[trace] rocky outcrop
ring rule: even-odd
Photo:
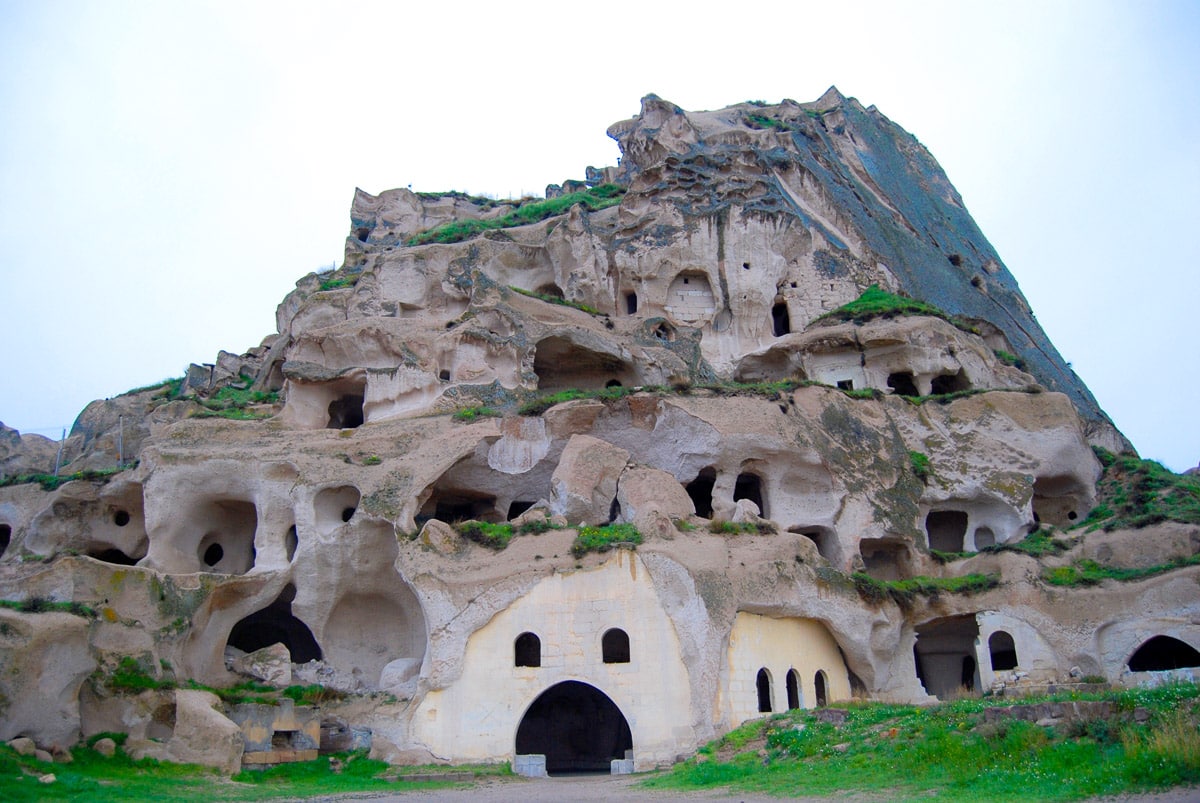
[[[256,761],[308,753],[315,738],[272,745],[296,723],[267,704],[227,719],[205,692],[171,690],[180,680],[227,687],[248,676],[275,685],[322,684],[334,698],[303,714],[305,729],[328,720],[344,733],[373,733],[372,750],[400,761],[496,761],[545,754],[548,771],[666,763],[749,716],[860,695],[905,701],[1098,675],[1114,682],[1142,682],[1153,657],[1195,646],[1197,524],[1167,521],[1141,531],[1085,532],[1103,468],[1093,447],[1127,445],[1040,331],[1018,289],[928,152],[880,114],[832,90],[815,103],[745,104],[698,114],[648,96],[636,118],[612,126],[623,161],[548,193],[552,201],[499,202],[460,194],[356,193],[343,266],[302,278],[277,309],[278,331],[244,353],[224,352],[179,380],[88,405],[64,446],[64,473],[103,468],[49,491],[27,484],[0,488],[0,597],[29,605],[73,601],[90,606],[82,615],[1,613],[6,737],[28,735],[44,746],[112,729],[129,733],[129,752],[236,769],[249,732]],[[1147,570],[1144,579],[1092,589],[1048,582],[1083,559]],[[48,445],[1,430],[4,466],[43,466]],[[847,307],[872,287],[911,296],[878,313]],[[132,660],[157,688],[134,695],[109,681]],[[573,753],[556,728],[567,711],[591,711]]]

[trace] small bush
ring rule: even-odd
[[[319,290],[321,292],[352,287],[356,285],[360,277],[358,274],[351,276],[343,276],[325,279],[320,283]]]
[[[931,465],[928,456],[920,452],[910,450],[908,453],[911,468],[916,476],[923,481],[927,479],[931,473]]]
[[[342,692],[319,684],[295,685],[289,686],[282,691],[283,696],[290,698],[300,705],[315,706],[344,699],[346,695]]]
[[[495,550],[501,550],[507,547],[514,535],[513,525],[507,523],[499,524],[472,520],[461,523],[455,526],[460,535],[474,542]]]
[[[460,409],[452,415],[452,420],[467,423],[472,423],[481,418],[486,417],[502,417],[502,413],[490,407],[484,406],[478,406]]]
[[[605,552],[620,544],[635,545],[643,543],[643,537],[633,524],[609,524],[601,526],[584,526],[579,528],[578,534],[571,548],[571,552],[574,557],[578,558],[589,552]]]
[[[174,688],[175,684],[169,681],[160,681],[151,676],[136,659],[131,656],[123,656],[114,670],[103,682],[111,691],[135,693],[150,689],[167,689]]]
[[[993,351],[999,361],[1007,365],[1018,368],[1020,370],[1025,370],[1026,366],[1024,360],[1011,353],[1004,350],[996,349]]]
[[[772,522],[764,520],[751,522],[735,522],[724,520],[713,520],[708,527],[711,533],[722,535],[753,534],[769,535],[777,533],[777,528]]]

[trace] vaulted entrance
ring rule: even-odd
[[[546,755],[546,770],[549,775],[592,772],[609,773],[612,759],[625,759],[626,750],[632,750],[632,738],[629,724],[620,710],[610,698],[593,686],[577,681],[564,681],[553,686],[541,694],[530,706],[521,721],[516,733],[516,751],[517,755],[542,754]]]

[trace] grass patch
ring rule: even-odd
[[[1097,504],[1077,527],[1085,527],[1088,532],[1097,530],[1136,529],[1164,521],[1200,524],[1200,476],[1175,474],[1156,461],[1141,459],[1131,454],[1114,455],[1099,447],[1093,448],[1104,469],[1097,486]]]
[[[1007,351],[999,349],[994,349],[993,352],[999,361],[1006,365],[1012,366],[1021,370],[1025,370],[1026,366],[1025,361],[1019,357]]]
[[[750,128],[759,130],[770,129],[774,129],[781,132],[788,132],[792,130],[791,126],[779,120],[764,115],[754,114],[747,114],[745,118],[747,124]]]
[[[871,702],[847,704],[845,723],[836,725],[821,721],[819,711],[800,710],[749,722],[702,748],[696,757],[644,782],[643,786],[667,791],[730,786],[735,794],[753,792],[789,797],[797,793],[838,799],[860,794],[891,800],[1035,801],[1079,800],[1091,797],[1157,789],[1200,781],[1200,733],[1197,729],[1196,701],[1198,689],[1193,683],[1155,689],[1107,691],[1078,697],[1109,700],[1118,711],[1131,712],[1136,705],[1151,708],[1151,721],[1140,725],[1127,716],[1076,723],[1057,729],[1008,718],[985,725],[983,709],[1006,705],[1004,700],[968,699],[926,707]],[[1034,697],[1021,703],[1060,700],[1069,695]]]
[[[1070,543],[1054,537],[1051,530],[1039,528],[1018,542],[999,544],[983,548],[982,552],[1002,552],[1007,551],[1018,552],[1038,558],[1062,554],[1070,548]]]
[[[492,523],[472,520],[456,524],[455,528],[462,537],[497,551],[505,549],[515,534],[513,526],[507,523]]]
[[[72,601],[64,602],[56,602],[43,597],[36,596],[20,601],[0,600],[0,607],[6,608],[25,613],[61,612],[91,619],[97,617],[94,609],[82,603]]]
[[[486,406],[476,406],[459,409],[452,415],[452,419],[459,422],[472,423],[484,417],[502,417],[503,413],[493,408]]]
[[[526,225],[568,212],[574,205],[579,204],[589,211],[596,211],[618,204],[626,189],[615,184],[606,184],[551,199],[522,201],[517,208],[500,217],[486,220],[476,219],[455,220],[418,234],[408,240],[407,245],[412,246],[434,243],[452,243],[464,240],[486,231]]]
[[[345,275],[322,280],[317,291],[328,291],[352,287],[356,285],[360,277],[358,274],[350,276]]]
[[[911,605],[918,596],[935,597],[943,593],[956,594],[971,594],[983,592],[999,586],[999,575],[974,573],[958,577],[933,577],[921,576],[891,581],[878,580],[863,572],[857,572],[850,575],[850,580],[859,595],[869,601],[880,602],[890,599],[900,605],[905,606]]]
[[[132,389],[120,395],[123,396],[128,396],[151,391],[157,391],[154,395],[154,399],[160,399],[173,400],[179,398],[185,378],[183,377],[165,379],[157,383]]]
[[[220,388],[208,397],[197,400],[203,409],[193,414],[194,418],[221,418],[233,420],[259,420],[271,417],[272,411],[261,411],[250,408],[259,405],[276,404],[280,399],[277,391],[257,391],[249,389],[253,380],[249,377],[243,376],[244,383],[240,386],[230,385]]]
[[[873,284],[862,293],[858,299],[818,317],[817,321],[828,319],[853,322],[860,324],[875,318],[890,318],[908,315],[925,315],[939,318],[966,332],[980,334],[978,329],[962,320],[949,315],[935,306],[917,300],[896,295],[882,290],[877,284]]]
[[[633,524],[609,524],[601,526],[584,526],[579,528],[578,534],[571,547],[571,554],[578,558],[589,552],[605,552],[619,545],[637,545],[643,543],[643,537]]]
[[[584,304],[566,299],[552,294],[529,291],[515,286],[511,285],[507,288],[523,296],[537,299],[545,302],[579,310],[594,316],[598,316],[602,314],[599,310]]]
[[[741,383],[733,382],[696,385],[624,387],[618,386],[595,389],[569,389],[539,397],[520,406],[518,412],[522,415],[539,415],[557,404],[580,399],[595,399],[605,401],[614,401],[636,393],[646,393],[662,395],[688,395],[696,391],[706,391],[715,393],[720,396],[755,396],[776,402],[784,395],[802,387],[816,386],[829,387],[820,383],[803,380],[783,380],[773,382]]]
[[[1097,585],[1106,580],[1114,580],[1122,582],[1136,581],[1168,572],[1179,568],[1200,565],[1200,554],[1175,558],[1167,563],[1138,568],[1124,568],[1105,565],[1089,559],[1076,561],[1068,566],[1043,569],[1042,579],[1050,585],[1065,587],[1090,586]]]
[[[928,456],[920,452],[910,450],[908,453],[910,465],[915,475],[924,482],[931,474],[932,472],[931,464]]]
[[[68,482],[81,480],[107,482],[114,475],[131,466],[123,466],[107,469],[89,470],[79,471],[68,474],[59,474],[31,473],[11,476],[0,480],[0,487],[4,487],[22,484],[37,483],[44,491],[52,491]]]
[[[721,535],[754,534],[768,535],[777,533],[777,528],[772,522],[765,520],[753,522],[735,522],[724,520],[713,520],[709,526],[710,533]]]

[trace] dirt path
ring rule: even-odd
[[[742,793],[723,788],[689,792],[636,789],[640,777],[596,775],[539,779],[484,779],[464,789],[409,792],[390,795],[369,795],[311,799],[320,803],[347,803],[351,801],[371,801],[375,803],[414,803],[418,801],[435,801],[439,803],[564,803],[606,801],[646,801],[652,803],[675,800],[690,801],[724,801],[728,803],[778,803],[782,798],[753,793]],[[1093,798],[1091,803],[1200,803],[1200,787],[1189,787],[1153,794]],[[795,797],[786,799],[805,803],[886,803],[890,799],[884,794],[829,798]]]

